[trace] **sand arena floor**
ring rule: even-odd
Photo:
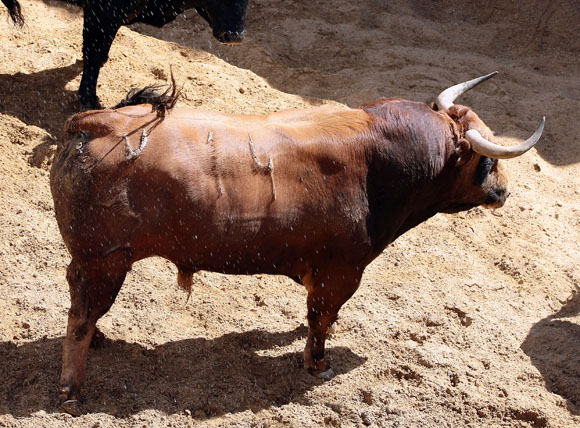
[[[183,88],[181,103],[205,109],[241,113],[258,113],[338,102],[352,107],[388,95],[429,102],[446,86],[498,69],[501,75],[461,98],[496,132],[500,144],[513,144],[531,134],[544,114],[547,119],[546,133],[534,151],[504,163],[511,174],[512,195],[503,209],[493,212],[478,208],[459,215],[439,215],[401,237],[367,268],[359,291],[342,309],[338,332],[328,341],[328,353],[338,377],[326,383],[312,377],[301,369],[305,333],[305,291],[287,278],[266,276],[226,276],[203,272],[196,277],[191,300],[175,285],[176,269],[162,259],[152,259],[136,264],[111,311],[99,323],[108,338],[103,347],[90,351],[84,395],[88,414],[75,419],[58,411],[57,383],[69,300],[64,270],[70,260],[55,223],[48,176],[56,141],[66,118],[78,109],[75,92],[80,81],[82,16],[80,9],[53,1],[23,0],[27,24],[21,31],[11,25],[0,8],[0,427],[140,427],[159,426],[322,427],[580,427],[580,119],[580,14],[577,1],[457,1],[379,0],[316,2],[301,0],[250,0],[246,40],[239,46],[222,46],[212,39],[208,25],[192,10],[161,30],[141,24],[120,30],[99,80],[98,94],[104,105],[114,105],[130,88],[166,82],[170,64]]]

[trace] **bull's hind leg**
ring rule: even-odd
[[[304,352],[304,367],[316,375],[325,378],[334,376],[325,356],[325,343],[329,326],[336,321],[340,308],[356,291],[360,282],[362,270],[351,267],[333,265],[312,272],[301,279],[308,291],[307,302],[309,331],[306,346]]]
[[[60,383],[61,397],[63,401],[62,407],[66,412],[76,415],[81,413],[79,402],[81,386],[84,380],[86,363],[89,346],[96,330],[96,323],[111,307],[122,285],[130,266],[126,259],[123,255],[112,255],[103,260],[79,262],[73,259],[67,271],[71,302],[68,318],[67,334],[64,342],[62,368]]]

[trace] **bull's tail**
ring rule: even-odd
[[[163,85],[150,85],[140,89],[136,88],[130,90],[124,99],[112,108],[115,109],[128,106],[143,104],[150,104],[160,117],[164,117],[166,112],[170,111],[175,105],[180,95],[180,91],[177,87],[172,70],[171,73],[171,83],[166,87]],[[164,91],[161,90],[165,87]]]
[[[11,19],[17,26],[22,27],[24,23],[24,18],[22,12],[21,6],[17,0],[1,0],[3,4],[7,7]]]

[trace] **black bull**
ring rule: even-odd
[[[84,10],[83,41],[83,73],[79,89],[79,99],[84,108],[98,108],[99,104],[96,92],[97,80],[101,68],[107,60],[110,48],[118,30],[121,26],[141,22],[160,27],[172,21],[186,9],[194,8],[212,27],[214,37],[222,43],[234,43],[239,42],[243,39],[245,32],[245,23],[248,0],[64,0],[67,2],[81,6]],[[11,17],[16,24],[22,25],[24,20],[19,2],[15,0],[1,0],[8,9]]]

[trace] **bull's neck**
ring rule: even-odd
[[[448,188],[443,181],[436,178],[432,180],[416,181],[409,185],[400,187],[397,191],[384,188],[369,192],[370,209],[369,224],[369,230],[375,251],[380,252],[388,245],[404,233],[437,214],[446,210],[450,197]]]
[[[367,189],[369,197],[369,230],[376,255],[402,234],[440,212],[444,211],[452,198],[453,189],[449,182],[453,171],[454,144],[450,129],[440,122],[431,119],[428,112],[417,120],[406,124],[404,128],[394,129],[387,129],[375,143],[369,170]]]

